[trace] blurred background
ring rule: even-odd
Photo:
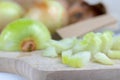
[[[120,0],[57,0],[64,8],[66,11],[60,18],[62,17],[64,19],[62,23],[61,22],[61,27],[70,26],[68,25],[75,24],[77,22],[85,21],[85,20],[95,17],[106,14],[110,14],[111,15],[117,20],[116,24],[117,28],[114,28],[113,26],[112,30],[117,34],[119,34],[120,32],[120,7],[119,9],[120,5]],[[30,15],[27,17],[30,17],[37,20],[41,20],[39,19],[37,19],[35,15],[39,16],[41,14],[36,14],[39,13],[38,10],[38,5],[39,5],[41,4],[36,4],[38,1],[39,3],[42,1],[38,0],[39,1],[31,0],[0,0],[0,2],[5,1],[10,1],[17,2],[23,9],[23,13],[19,14],[20,15],[19,17],[11,16],[16,18],[10,18],[10,20],[8,20],[9,17],[6,18],[8,19],[5,19],[1,18],[3,16],[0,11],[0,30],[1,32],[6,26],[6,25],[15,20],[23,17],[27,15]],[[2,73],[0,73],[0,80],[23,80],[25,79],[18,77],[20,76],[13,75]],[[51,30],[53,35],[54,34],[54,30],[53,32],[50,28],[50,32]],[[36,8],[37,6],[37,10],[33,10]],[[103,30],[105,29],[101,29],[98,31]],[[32,13],[32,9],[33,11],[35,13]],[[59,19],[54,19],[57,20],[59,21]],[[52,24],[50,25],[54,25],[56,24]],[[54,16],[57,15],[56,13]],[[55,22],[58,24],[60,23]],[[108,28],[107,28],[108,30],[110,29]],[[52,12],[54,12],[53,10]],[[3,21],[5,22],[2,22]]]

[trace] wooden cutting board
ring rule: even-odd
[[[103,14],[105,15],[96,16],[98,17],[91,18],[87,20],[75,23],[59,29],[57,31],[58,35],[62,38],[78,37],[80,37],[84,35],[89,32],[94,31],[101,29],[107,28],[106,29],[111,30],[112,28],[113,32],[116,28],[117,27],[112,25],[117,23],[117,22],[116,18],[115,18],[109,14]],[[109,27],[106,28],[107,25]]]
[[[0,52],[0,70],[1,72],[5,72],[14,73],[22,76],[28,79],[29,80],[119,80],[120,78],[120,61],[116,60],[114,65],[112,66],[108,66],[95,63],[90,63],[83,68],[73,68],[65,65],[60,62],[62,61],[58,58],[50,58],[44,57],[40,54],[42,54],[42,51],[37,51],[33,52],[25,52],[27,53],[19,52]],[[28,56],[20,56],[24,54]]]

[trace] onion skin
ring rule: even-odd
[[[2,32],[0,38],[0,50],[5,51],[21,51],[26,52],[30,51],[39,50],[46,48],[46,44],[50,39],[51,41],[51,37],[50,33],[46,27],[42,23],[34,21],[35,20],[25,19],[22,19],[15,21],[9,24]]]
[[[22,16],[24,12],[24,11],[21,6],[16,3],[12,2],[3,1],[1,2],[0,3],[0,30],[1,30],[9,23],[21,17],[22,17]]]
[[[79,22],[82,21],[83,21],[90,18],[101,15],[106,13],[106,11],[105,6],[101,3],[97,3],[99,4],[92,5],[83,0],[56,0],[59,2],[65,7],[63,8],[66,8],[68,13],[69,19],[69,25],[72,24],[73,24],[79,21]]]
[[[68,10],[70,6],[71,5],[67,2],[69,1],[63,0],[57,0],[58,2],[62,4],[65,9]]]
[[[52,0],[46,0],[39,3],[36,3],[35,6],[30,9],[26,15],[26,17],[39,21],[44,23],[48,28],[52,34],[55,33],[56,30],[62,27],[63,27],[68,24],[68,18],[66,10],[58,1]]]

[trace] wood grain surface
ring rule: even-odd
[[[83,68],[73,68],[65,65],[61,63],[61,62],[60,58],[51,58],[43,57],[42,55],[42,51],[36,51],[34,52],[29,53],[17,52],[0,52],[0,70],[1,72],[5,72],[14,73],[22,76],[28,79],[29,80],[116,80],[120,79],[120,61],[118,60],[116,60],[114,65],[112,66],[108,66],[95,63],[90,63]],[[23,54],[27,54],[27,56],[23,56]],[[21,56],[22,54],[22,58]],[[31,55],[28,55],[29,54]]]
[[[112,16],[108,14],[103,15],[99,16],[98,16],[84,21],[78,22],[74,24],[67,26],[58,30],[57,31],[58,34],[63,38],[78,37],[80,37],[89,32],[97,30],[103,28],[112,24],[116,24],[117,20]]]

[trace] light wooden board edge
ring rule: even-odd
[[[65,27],[57,30],[57,33],[63,38],[75,37],[79,37],[91,31],[93,31],[97,29],[102,28],[109,25],[110,24],[115,24],[117,21],[114,17],[108,14],[104,14],[106,15],[103,15],[89,19],[85,21],[79,22]]]
[[[13,73],[24,77],[28,80],[119,80],[120,78],[120,67],[106,68],[89,69],[83,69],[79,70],[81,69],[66,70],[50,71],[40,70],[31,66],[31,65],[24,61],[20,59],[15,58],[15,56],[12,58],[13,57],[9,58],[8,58],[4,56],[4,58],[2,57],[0,57],[0,72],[4,72]],[[9,55],[11,54],[10,52]],[[5,51],[4,53],[6,53]]]
[[[47,80],[45,79],[48,73],[47,72],[43,72],[31,67],[31,66],[23,61],[15,59],[9,58],[0,58],[0,72],[4,72],[16,74],[21,76],[28,80]]]
[[[80,70],[76,71],[78,70],[74,71],[55,71],[57,72],[53,71],[55,72],[40,71],[33,68],[29,65],[24,62],[20,61],[21,60],[10,59],[4,58],[0,58],[0,71],[5,72],[13,73],[23,76],[29,80],[119,80],[120,78],[120,68],[118,69],[106,69],[100,70],[102,69],[92,70],[84,70],[78,71]]]

